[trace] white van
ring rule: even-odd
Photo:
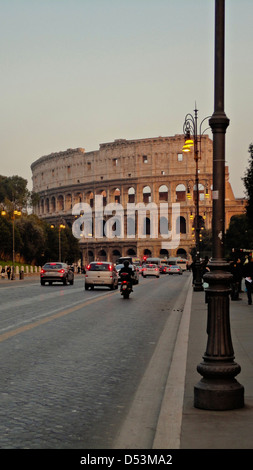
[[[115,268],[113,263],[109,262],[92,262],[86,267],[85,280],[85,290],[88,290],[89,288],[94,289],[95,286],[104,286],[108,287],[112,290],[118,288],[118,276]]]

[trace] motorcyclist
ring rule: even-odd
[[[131,289],[133,292],[133,287],[132,289],[133,283],[133,271],[131,267],[129,265],[129,261],[125,260],[123,264],[124,264],[124,267],[121,268],[119,272],[119,276],[121,277],[122,273],[128,273],[127,280],[130,284]],[[125,279],[125,276],[124,277]]]

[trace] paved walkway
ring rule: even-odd
[[[249,306],[247,302],[247,298],[245,293],[240,294],[241,300],[235,301],[230,301],[230,319],[232,339],[235,356],[235,362],[241,366],[241,372],[236,378],[239,383],[244,386],[244,394],[245,406],[241,409],[225,411],[208,411],[194,408],[194,387],[201,378],[196,369],[197,365],[202,361],[202,357],[206,349],[207,339],[206,329],[207,321],[207,306],[204,292],[193,292],[191,285],[190,288],[179,333],[178,353],[175,349],[175,361],[174,368],[177,372],[168,379],[167,389],[164,396],[164,403],[157,429],[157,435],[154,444],[154,448],[194,449],[253,449],[253,305]],[[185,379],[182,384],[182,373]],[[174,391],[174,402],[172,397]],[[184,366],[184,356],[186,364]]]
[[[208,411],[194,408],[194,387],[201,378],[196,369],[201,360],[206,348],[207,340],[206,328],[207,322],[207,306],[204,292],[194,292],[189,278],[189,288],[184,311],[180,325],[179,332],[162,405],[155,438],[152,449],[253,449],[253,305],[249,306],[247,302],[247,297],[245,293],[240,293],[241,301],[230,301],[230,319],[232,339],[236,362],[241,366],[241,372],[236,378],[240,384],[244,386],[245,391],[244,395],[245,405],[242,409],[223,411]],[[0,284],[11,285],[14,281],[3,280]],[[23,281],[16,280],[16,284]],[[25,281],[29,278],[25,276]]]

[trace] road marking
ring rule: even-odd
[[[32,329],[54,320],[60,318],[76,311],[77,310],[92,304],[109,296],[116,295],[118,292],[111,293],[113,292],[107,292],[109,293],[98,295],[95,297],[88,299],[81,304],[63,310],[59,312],[52,315],[48,315],[48,316],[36,321],[15,329],[11,331],[4,333],[0,335],[0,343],[12,337],[25,332],[32,330]]]

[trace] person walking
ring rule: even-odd
[[[7,267],[7,272],[8,280],[10,280],[11,270],[10,266]]]
[[[239,293],[241,289],[241,284],[242,274],[241,269],[240,260],[238,260],[236,261],[231,263],[231,273],[233,276],[233,278],[231,284],[231,300],[241,300],[239,297]]]
[[[253,258],[251,257],[248,262],[244,266],[244,270],[245,286],[247,290],[248,304],[251,305],[252,303],[253,282]]]

